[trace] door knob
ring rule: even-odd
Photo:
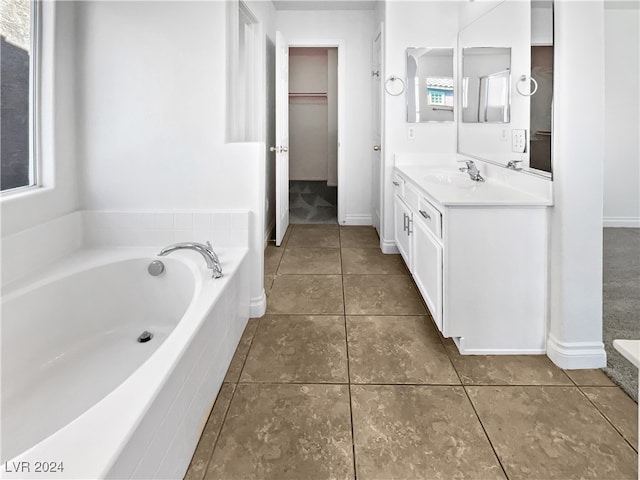
[[[374,151],[379,151],[381,150],[381,146],[379,145],[374,145],[373,148]]]
[[[273,147],[273,146],[268,149],[272,152],[279,153],[287,153],[288,151],[288,147],[281,146],[277,146]]]

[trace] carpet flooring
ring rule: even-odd
[[[638,402],[638,369],[615,350],[612,343],[614,339],[640,339],[640,229],[622,228],[604,228],[603,233],[604,246],[603,271],[603,339],[607,356],[607,367],[605,371],[624,391]]]
[[[290,201],[289,204],[289,220],[291,224],[337,224],[337,187],[333,187],[327,186],[327,181],[290,181],[289,192]]]

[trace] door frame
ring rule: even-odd
[[[346,115],[346,42],[341,39],[312,39],[288,38],[289,47],[298,48],[302,47],[315,48],[337,48],[338,65],[337,66],[337,82],[338,88],[337,103],[338,117],[337,176],[338,180],[337,191],[337,216],[338,224],[342,225],[346,223],[346,197],[345,192],[346,168],[344,156],[346,137],[345,131],[346,127],[345,119]]]

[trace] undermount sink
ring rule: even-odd
[[[444,185],[461,188],[472,188],[477,186],[478,182],[472,180],[467,173],[459,172],[432,172],[424,176],[424,181],[435,184]]]

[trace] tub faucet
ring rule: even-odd
[[[472,180],[478,182],[484,182],[485,180],[481,175],[475,164],[472,160],[458,160],[458,162],[462,162],[466,163],[466,167],[461,167],[458,169],[462,172],[467,172]]]
[[[218,257],[213,250],[211,243],[207,241],[206,245],[194,242],[183,242],[170,245],[162,249],[158,254],[158,256],[165,256],[177,250],[186,249],[193,250],[201,254],[204,258],[208,268],[213,270],[213,278],[219,278],[223,276],[221,266]]]

